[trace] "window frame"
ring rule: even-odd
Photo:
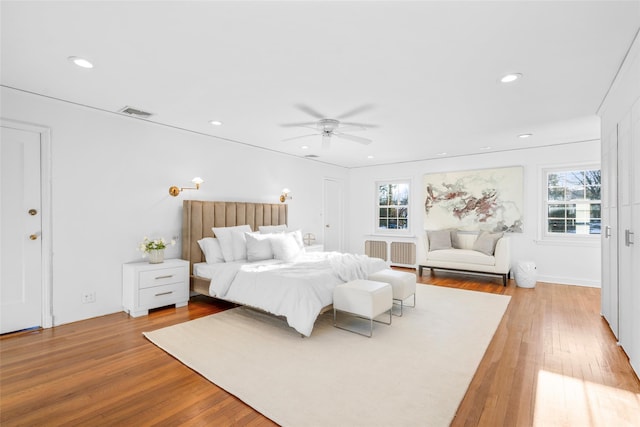
[[[541,216],[538,222],[540,241],[570,242],[577,243],[581,242],[585,243],[589,242],[594,244],[599,243],[601,238],[602,228],[600,233],[596,234],[559,233],[555,232],[550,232],[548,228],[549,224],[549,220],[554,218],[548,216],[550,205],[554,204],[554,201],[550,201],[548,195],[548,180],[549,174],[576,171],[599,170],[601,174],[600,187],[600,199],[595,203],[589,201],[589,206],[596,204],[600,206],[600,220],[602,216],[602,172],[600,163],[577,163],[560,165],[546,166],[540,168],[540,195],[539,199]],[[570,204],[571,200],[557,200],[555,204]],[[564,219],[568,218],[565,213]]]
[[[399,178],[401,179],[375,180],[374,187],[374,235],[382,235],[405,236],[411,235],[412,219],[412,214],[411,210],[413,197],[412,190],[412,180],[409,178]],[[399,184],[403,184],[407,185],[408,201],[406,205],[406,216],[407,227],[402,229],[384,228],[380,228],[380,212],[381,206],[379,203],[380,199],[379,194],[379,187],[385,185],[397,185]],[[397,207],[405,205],[385,205]]]

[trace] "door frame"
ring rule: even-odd
[[[49,328],[53,326],[52,272],[53,272],[52,255],[52,173],[51,161],[52,159],[51,150],[51,131],[48,127],[34,124],[0,117],[0,126],[25,131],[37,133],[40,135],[40,160],[41,180],[40,184],[41,192],[41,215],[42,227],[41,231],[42,241],[42,292],[41,325],[44,328]]]

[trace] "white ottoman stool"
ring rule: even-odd
[[[389,310],[389,323],[376,321],[390,325],[391,323],[391,312],[393,304],[392,294],[393,294],[391,286],[387,283],[359,279],[336,286],[333,293],[333,304],[334,326],[351,332],[370,337],[372,336],[374,318]],[[369,335],[337,325],[337,310],[370,320],[370,331]]]
[[[393,296],[393,300],[400,302],[400,317],[403,313],[404,300],[413,295],[413,306],[409,307],[415,307],[416,297],[416,276],[412,273],[389,269],[385,269],[369,275],[368,279],[375,281],[388,283],[392,286]]]

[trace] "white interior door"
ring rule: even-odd
[[[342,182],[331,178],[325,178],[323,185],[323,227],[324,225],[323,242],[325,251],[342,251],[342,236],[343,200],[343,195]]]
[[[640,375],[640,263],[640,97],[635,103],[632,109],[631,165],[633,165],[632,175],[630,178],[632,182],[631,203],[631,219],[630,230],[633,234],[628,237],[632,240],[629,246],[631,262],[631,271],[630,275],[632,280],[631,303],[633,308],[631,322],[632,328],[631,335],[632,351],[629,355],[631,364],[635,370],[636,374]]]
[[[42,258],[41,173],[41,146],[40,133],[2,126],[0,138],[0,307],[0,332],[5,333],[43,325]]]

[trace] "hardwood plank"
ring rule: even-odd
[[[191,299],[188,307],[157,309],[145,317],[135,318],[119,313],[48,329],[5,335],[0,338],[0,422],[3,426],[26,425],[178,425],[197,426],[214,425],[271,426],[275,424],[233,396],[211,383],[147,341],[141,333],[215,313],[230,308],[230,304],[199,296]],[[418,282],[469,290],[509,295],[513,298],[453,420],[452,426],[617,425],[634,425],[640,417],[640,382],[631,369],[625,354],[617,345],[608,325],[599,314],[599,289],[540,283],[533,289],[517,288],[512,280],[505,288],[497,278],[425,270]]]

